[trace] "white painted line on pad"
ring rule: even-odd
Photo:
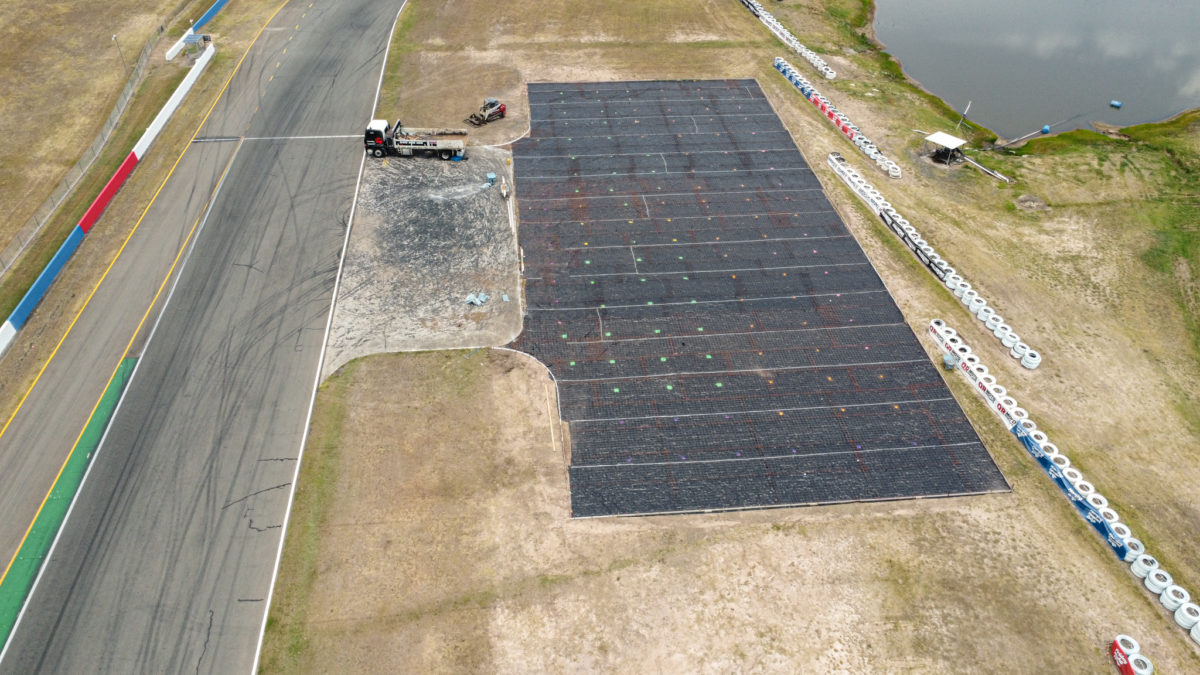
[[[622,417],[602,418],[592,418],[573,420],[571,424],[611,422],[623,420],[629,421],[686,418],[693,418],[727,416],[734,418],[756,414],[760,414],[784,412],[799,412],[813,410],[825,410],[831,408],[862,408],[916,404],[950,401],[955,400],[951,397],[941,397],[939,398],[898,400],[870,403],[846,404],[833,404],[829,405],[751,410],[747,411],[741,410],[695,413],[685,413]]]

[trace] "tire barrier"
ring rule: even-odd
[[[1160,603],[1169,611],[1174,612],[1191,600],[1190,593],[1178,585],[1172,584],[1162,591],[1160,598]]]
[[[1154,570],[1158,568],[1158,562],[1153,556],[1146,554],[1142,554],[1135,559],[1131,564],[1131,572],[1140,579],[1144,579]]]
[[[843,136],[857,147],[862,153],[875,162],[878,168],[893,178],[899,179],[902,172],[896,163],[882,154],[877,147],[865,137],[860,130],[787,61],[781,57],[776,57],[773,65],[782,75],[840,131]],[[874,207],[877,215],[885,208],[891,208],[890,204],[884,200],[877,190],[866,184],[864,179],[858,186],[864,188],[867,193],[873,197],[876,203]],[[850,186],[855,189],[855,185]]]
[[[979,293],[943,258],[920,235],[914,227],[891,207],[881,194],[865,181],[840,153],[835,152],[828,155],[827,162],[834,172],[902,241],[924,266],[978,319],[983,322],[985,328],[993,333],[1010,352],[1015,344],[1020,343],[1024,346],[1015,356],[1026,369],[1033,370],[1039,367],[1043,356],[1021,340]],[[1006,343],[1006,335],[1013,335]]]
[[[1135,538],[1130,537],[1124,541],[1127,548],[1127,553],[1123,560],[1124,562],[1131,563],[1138,559],[1141,555],[1145,553],[1145,548],[1141,541]]]
[[[1154,671],[1152,662],[1143,654],[1139,653],[1134,655],[1129,658],[1129,663],[1134,675],[1151,675]]]
[[[1128,635],[1120,634],[1115,637],[1114,644],[1117,645],[1127,655],[1131,656],[1140,652],[1140,645],[1137,640]]]
[[[1135,675],[1151,675],[1153,671],[1153,665],[1149,658],[1140,652],[1140,646],[1136,640],[1130,636],[1121,634],[1116,636],[1109,648],[1110,655],[1119,672],[1127,675],[1131,673]]]
[[[1112,526],[1115,528],[1116,525],[1121,524],[1119,521],[1119,514],[1113,509],[1109,507],[1101,507],[1098,511],[1103,518]]]
[[[210,42],[183,80],[89,207],[66,239],[0,328],[0,356],[4,353],[84,238],[105,210],[181,102],[184,97],[190,90],[215,53],[214,47]]]
[[[755,0],[739,0],[742,4],[764,24],[778,38],[791,50],[805,59],[826,79],[832,79],[836,78],[836,73],[821,57],[798,41],[792,33],[785,27],[769,12],[764,9],[760,3]]]
[[[1123,523],[1117,522],[1112,524],[1114,532],[1126,542],[1132,537],[1132,533],[1129,527]]]
[[[972,352],[959,333],[939,318],[929,323],[929,333],[956,370],[966,378],[976,394],[983,398],[991,411],[997,414],[1092,528],[1096,530],[1120,559],[1129,565],[1134,576],[1142,580],[1146,589],[1155,594],[1164,608],[1175,613],[1176,624],[1187,630],[1196,642],[1200,644],[1200,605],[1191,602],[1191,594],[1175,582],[1171,575],[1161,568],[1156,558],[1146,552],[1144,544],[1133,536],[1130,528],[1119,520],[1119,515],[1077,468],[1070,466],[1070,461],[1017,405],[1016,401],[979,360],[977,354],[970,364],[960,358],[961,350]],[[1127,656],[1138,653],[1137,641],[1121,634],[1113,644],[1115,658],[1118,645]],[[1146,659],[1146,666],[1152,670],[1152,664]],[[1122,645],[1117,644],[1127,639],[1129,643]]]
[[[1200,606],[1190,602],[1186,602],[1174,611],[1175,623],[1186,630],[1190,630],[1200,622]]]
[[[1173,584],[1173,576],[1160,568],[1149,571],[1144,580],[1145,587],[1153,593],[1160,596],[1167,588]]]

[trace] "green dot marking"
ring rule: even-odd
[[[570,366],[574,367],[576,364],[576,362],[574,361],[570,361],[569,364]]]
[[[614,393],[619,393],[620,391],[619,387],[614,387],[613,390]]]
[[[561,338],[565,339],[569,336],[566,334],[562,334]]]
[[[671,385],[666,385],[666,389],[669,390],[673,390],[673,386]]]
[[[611,332],[605,332],[605,336],[607,337],[611,337]]]
[[[705,357],[707,359],[712,359],[712,358],[711,354],[706,354]]]
[[[704,328],[702,327],[698,327],[697,331],[699,332],[703,332]]]
[[[660,361],[663,362],[664,362],[668,359],[665,357],[660,357]]]
[[[611,364],[615,364],[615,360],[614,359],[610,359],[609,362]]]
[[[656,334],[661,334],[661,330],[659,329],[655,329],[654,332]]]
[[[720,382],[718,382],[714,385],[718,388],[724,387],[722,386],[724,385]]]

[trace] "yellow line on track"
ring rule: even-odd
[[[10,417],[0,429],[1,440],[38,382],[84,312],[137,230],[215,108],[226,92],[232,80],[236,76],[249,53],[265,29],[286,4],[286,0],[271,15],[257,32],[184,148],[157,189],[141,215],[94,287],[37,374]],[[167,282],[171,277],[196,228],[208,206],[207,202],[181,246],[167,274],[138,325],[104,388],[108,387],[154,306]],[[59,479],[87,425],[86,420],[84,426],[42,500],[23,536],[20,543],[0,575],[0,585],[4,581]],[[235,151],[222,174],[222,180],[231,167]],[[103,389],[101,396],[94,405],[88,419],[93,415],[103,397]],[[209,202],[215,194],[215,188]]]

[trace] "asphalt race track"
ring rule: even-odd
[[[371,113],[383,55],[400,1],[321,0],[284,7],[261,37],[149,214],[145,223],[0,444],[0,469],[5,470],[3,543],[11,552],[146,307],[179,245],[224,174],[224,178],[131,382],[0,667],[0,672],[248,672],[252,667],[307,413],[362,153],[357,136]],[[48,459],[39,463],[19,454],[16,447],[45,449]],[[14,495],[14,480],[26,481],[22,495]]]
[[[570,423],[572,515],[579,517],[700,511],[1007,491],[1007,484],[862,251],[824,196],[820,185],[754,80],[530,84],[531,134],[513,147],[526,277],[527,319],[515,346],[547,364],[558,382],[562,417]]]

